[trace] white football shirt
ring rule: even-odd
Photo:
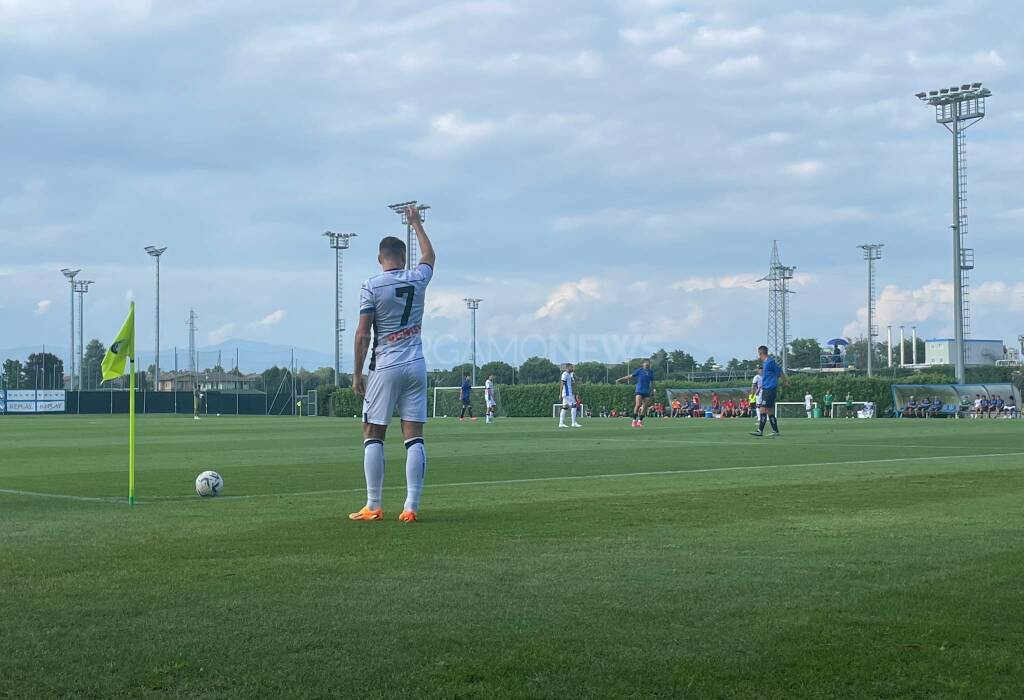
[[[564,371],[561,376],[561,381],[564,382],[564,387],[562,390],[562,396],[567,397],[574,398],[573,383],[573,374],[567,371]]]
[[[369,370],[373,371],[401,365],[423,359],[421,334],[426,290],[433,273],[432,266],[422,263],[412,270],[403,269],[387,271],[364,282],[360,294],[360,314],[373,314],[373,341]]]
[[[493,384],[492,380],[488,379],[485,383],[485,397],[487,401],[493,400]]]
[[[762,383],[763,379],[761,375],[755,375],[755,376],[752,382],[752,390],[755,395],[760,396],[762,391]]]

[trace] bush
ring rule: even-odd
[[[850,374],[790,374],[790,387],[780,389],[778,401],[801,402],[808,391],[821,405],[828,390],[840,403],[849,392],[855,401],[870,401],[876,404],[877,415],[884,415],[892,406],[892,384],[955,384],[952,373],[941,371],[949,368],[937,368],[937,371],[897,377],[867,377]],[[560,384],[503,385],[497,386],[499,415],[510,417],[551,417],[552,405],[559,400]],[[583,403],[597,414],[602,408],[632,411],[634,404],[634,387],[630,384],[615,385],[592,383],[578,383],[575,388]],[[327,409],[327,401],[333,402],[333,415],[341,417],[360,416],[363,401],[347,388],[336,389],[332,387],[321,400],[323,415],[331,415]],[[990,367],[968,369],[968,382],[992,383],[1012,381],[1023,388],[1024,376],[1011,368]],[[674,380],[670,382],[658,382],[655,400],[666,402],[665,389],[698,389],[711,390],[729,388],[719,383],[693,383]],[[428,392],[428,417],[433,413],[433,390]],[[736,386],[746,386],[745,382],[738,382]]]

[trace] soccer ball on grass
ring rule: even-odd
[[[204,471],[196,477],[195,486],[196,493],[201,497],[213,497],[218,495],[223,488],[224,482],[221,476],[216,471]]]

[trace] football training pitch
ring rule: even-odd
[[[652,420],[636,431],[625,420],[593,419],[581,429],[557,431],[552,420],[510,419],[491,424],[438,420],[427,425],[427,480],[419,524],[397,523],[404,495],[404,452],[396,424],[386,449],[385,522],[352,523],[345,516],[364,503],[360,425],[351,419],[139,417],[137,506],[127,507],[126,416],[0,418],[0,697],[362,697],[427,698],[726,697],[1020,697],[1024,675],[1024,421],[782,421],[783,439],[750,438],[753,421]],[[226,479],[225,496],[203,500],[191,494],[196,473],[216,469]]]

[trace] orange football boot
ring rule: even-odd
[[[364,506],[359,512],[349,514],[349,519],[355,521],[378,521],[383,519],[384,514],[381,508],[373,510],[368,507]]]
[[[417,513],[413,511],[403,511],[398,518],[400,522],[410,523],[417,521]]]

